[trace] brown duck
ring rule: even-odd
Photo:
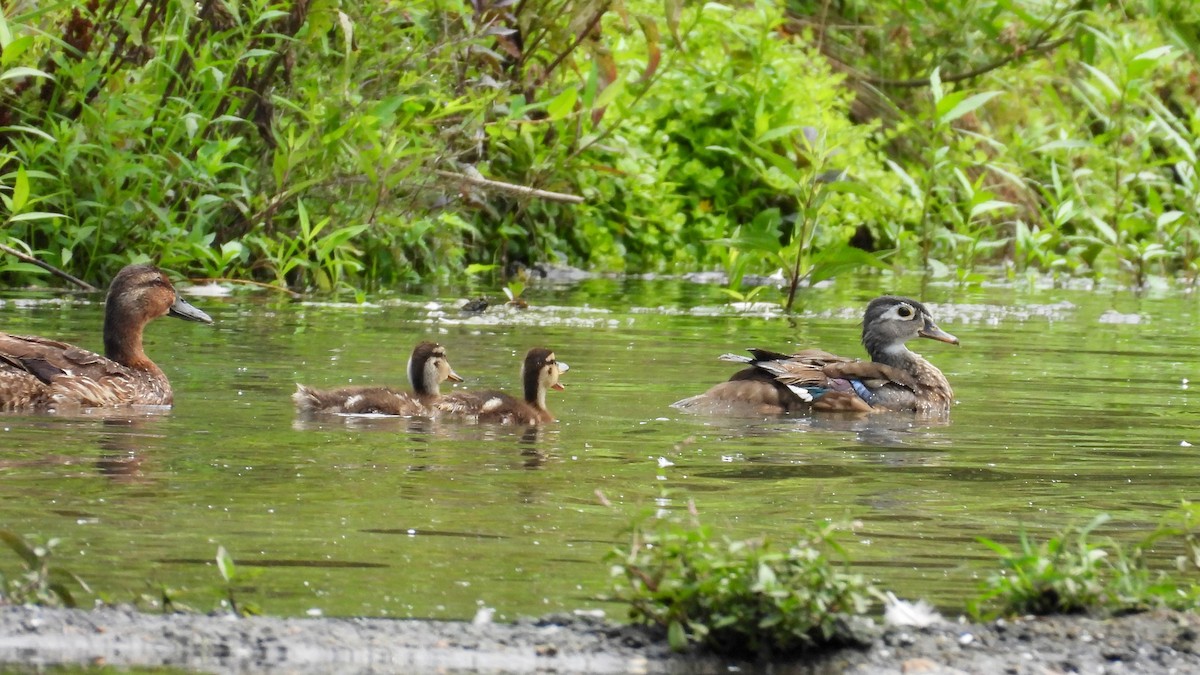
[[[143,332],[147,323],[164,315],[211,324],[210,317],[181,298],[163,272],[148,263],[126,266],[113,279],[105,301],[105,318],[103,330],[105,356],[65,343],[35,336],[19,336],[0,333],[0,409],[7,411],[54,411],[70,407],[104,407],[128,405],[172,405],[173,395],[168,379],[160,368],[147,357],[143,350]]]
[[[521,375],[524,391],[524,401],[500,391],[468,392],[456,392],[443,397],[434,404],[435,411],[442,417],[455,417],[482,422],[522,425],[534,425],[554,422],[555,418],[546,407],[546,394],[548,389],[563,390],[564,386],[559,381],[560,375],[570,370],[567,364],[556,359],[554,352],[544,348],[534,348],[529,350],[522,364]]]
[[[908,411],[935,414],[946,414],[953,399],[953,391],[941,371],[921,356],[909,350],[905,343],[918,336],[958,345],[960,340],[937,326],[926,307],[913,299],[884,295],[871,301],[863,315],[862,342],[871,360],[865,361],[837,356],[818,349],[810,349],[787,355],[760,349],[749,349],[750,357],[727,354],[720,359],[750,366],[702,394],[676,402],[673,406],[685,410],[717,412],[721,411],[772,414],[822,412]]]
[[[441,397],[439,384],[447,380],[461,382],[462,378],[454,372],[441,345],[431,342],[421,342],[414,348],[407,365],[407,373],[412,392],[407,392],[388,387],[354,386],[328,390],[320,390],[297,384],[298,391],[293,394],[293,399],[299,411],[307,413],[374,414],[406,416],[430,415],[432,405]]]

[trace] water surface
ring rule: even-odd
[[[857,568],[895,592],[957,609],[997,562],[976,537],[1012,541],[1022,527],[1038,536],[1108,511],[1117,534],[1148,528],[1198,484],[1197,417],[1186,380],[1200,381],[1197,300],[1179,293],[1150,295],[1042,288],[919,286],[871,277],[811,291],[796,316],[786,317],[762,307],[732,310],[715,288],[680,282],[593,280],[566,287],[535,286],[526,293],[534,308],[465,315],[454,308],[459,295],[382,295],[365,304],[294,302],[255,294],[193,300],[216,320],[215,327],[162,319],[147,330],[147,352],[168,372],[177,393],[173,411],[74,417],[11,415],[0,418],[0,527],[61,540],[57,560],[116,602],[171,589],[199,609],[211,609],[222,585],[212,557],[222,545],[254,576],[234,591],[270,613],[470,618],[483,605],[496,608],[498,619],[583,607],[622,611],[597,598],[609,587],[604,557],[634,515],[653,510],[683,512],[691,499],[707,522],[731,535],[786,537],[822,518],[861,521],[847,545]],[[922,340],[911,344],[947,373],[959,398],[947,424],[921,422],[907,416],[755,420],[696,417],[668,406],[729,376],[736,367],[715,360],[720,353],[758,346],[785,351],[810,345],[860,357],[858,316],[868,300],[884,291],[921,296],[962,347]],[[289,398],[297,381],[316,386],[404,383],[407,354],[421,338],[441,341],[466,386],[515,389],[520,356],[531,345],[549,346],[572,367],[549,403],[561,421],[538,431],[396,419],[297,419]],[[8,332],[48,335],[99,350],[103,298],[8,294],[2,307]],[[15,571],[16,558],[0,550],[0,570]]]

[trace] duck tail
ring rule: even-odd
[[[314,412],[320,409],[323,404],[319,396],[319,392],[302,384],[297,383],[297,391],[291,396],[298,410],[304,412]]]

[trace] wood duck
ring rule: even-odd
[[[366,386],[352,386],[329,390],[319,390],[297,383],[297,390],[292,397],[299,411],[306,413],[359,414],[374,414],[408,416],[422,416],[430,414],[432,405],[441,397],[439,386],[442,381],[462,382],[463,380],[452,368],[441,345],[428,341],[419,343],[414,349],[407,364],[407,373],[412,392],[407,392],[388,387]]]
[[[568,364],[558,361],[551,350],[543,348],[534,348],[529,350],[522,364],[521,375],[524,391],[524,401],[500,391],[468,392],[456,392],[443,397],[433,406],[442,417],[448,416],[483,422],[520,425],[534,425],[554,422],[555,418],[546,407],[546,394],[548,389],[563,390],[564,386],[559,381],[559,376],[569,370]]]
[[[744,412],[758,414],[806,413],[812,411],[835,412],[907,411],[945,415],[953,399],[953,391],[941,371],[921,356],[909,350],[905,343],[913,338],[922,337],[958,345],[960,340],[938,327],[924,305],[906,297],[884,296],[871,300],[864,314],[862,342],[871,360],[865,361],[837,356],[818,349],[810,349],[787,355],[760,349],[749,349],[750,357],[726,353],[720,359],[750,365],[703,394],[676,402],[673,406],[684,410]]]
[[[173,395],[168,379],[160,368],[147,357],[143,349],[143,332],[147,323],[164,315],[205,323],[213,323],[210,317],[181,298],[165,274],[153,265],[137,264],[125,267],[113,278],[106,299],[103,332],[105,356],[66,343],[35,336],[19,336],[0,333],[0,410],[53,412],[66,408],[111,407],[129,405],[172,405]]]

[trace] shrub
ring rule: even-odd
[[[805,533],[792,546],[780,547],[766,537],[746,540],[719,537],[694,519],[688,523],[658,519],[634,524],[629,547],[615,549],[608,555],[617,597],[629,604],[631,618],[663,627],[673,648],[681,651],[690,643],[700,643],[719,653],[753,655],[796,652],[856,641],[847,619],[867,612],[878,592],[859,575],[849,573],[828,557],[828,551],[843,555],[836,541],[837,527],[827,522]]]

